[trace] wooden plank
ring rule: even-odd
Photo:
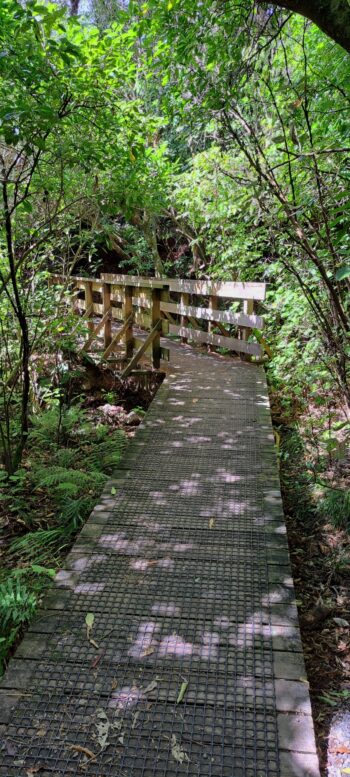
[[[161,313],[163,314],[163,318],[168,319],[166,320],[171,322],[169,323],[177,324],[177,322],[173,315],[172,314],[162,310],[162,302],[161,304]]]
[[[104,315],[100,321],[96,324],[88,339],[83,346],[81,350],[83,351],[87,351],[93,341],[98,335],[101,330],[106,324],[107,320],[111,321],[111,312],[109,309]],[[109,341],[108,345],[111,343]]]
[[[151,311],[151,290],[145,290],[138,293],[137,296],[133,295],[133,306],[136,307],[147,310]],[[111,299],[114,301],[124,303],[124,287],[117,287],[111,284]]]
[[[83,315],[80,319],[80,321],[82,321],[88,318],[90,318],[89,317],[93,311],[93,305],[90,305],[87,307],[86,308],[85,301],[86,300],[82,301],[84,304],[84,311]],[[80,300],[76,300],[79,301],[80,303]]]
[[[182,292],[187,292],[190,294],[208,296],[212,295],[223,298],[264,300],[266,295],[266,284],[257,282],[223,282],[180,279],[166,279],[171,291]]]
[[[181,293],[181,306],[184,307],[188,307],[190,298],[188,293]],[[186,327],[187,322],[187,318],[183,313],[181,316],[181,325],[182,327]],[[187,338],[183,336],[182,341],[182,342],[186,344],[187,342]]]
[[[127,377],[137,364],[142,356],[146,351],[149,346],[157,335],[161,328],[161,319],[159,319],[154,327],[135,354],[133,356],[128,364],[121,374],[121,376],[123,379]]]
[[[202,327],[198,321],[194,318],[192,316],[188,316],[189,323],[190,323],[192,327],[201,331],[203,331],[202,328]]]
[[[106,281],[118,285],[131,285],[137,288],[164,288],[164,286],[169,285],[169,282],[167,278],[161,279],[150,278],[139,276],[123,275],[107,273],[101,273],[101,278]]]
[[[102,299],[104,315],[103,314],[104,326],[104,347],[106,348],[110,345],[112,338],[112,316],[109,314],[111,306],[111,287],[109,283],[104,283],[102,289]]]
[[[145,338],[136,336],[134,338],[134,345],[137,349],[142,346],[145,340]],[[144,355],[150,358],[151,360],[152,354],[152,347],[153,346],[149,345],[144,353]]]
[[[148,332],[151,327],[152,323],[150,312],[144,312],[139,308],[134,311],[134,324],[142,329],[146,329]]]
[[[161,360],[166,361],[170,361],[170,349],[166,347],[161,346]],[[136,348],[141,346],[144,342],[144,338],[143,338],[136,336],[134,338],[134,344]],[[144,353],[145,356],[149,356],[151,359],[152,353],[152,349],[151,344]]]
[[[209,298],[209,311],[211,315],[215,314],[219,307],[219,298],[215,295],[211,295]],[[208,324],[208,332],[214,334],[214,329],[215,323],[218,325],[221,322],[216,322],[211,318]],[[211,351],[212,349],[212,345],[208,343],[208,350]],[[228,333],[224,332],[222,333],[225,335]]]
[[[192,280],[177,278],[170,279],[166,278],[161,279],[147,278],[136,276],[114,275],[115,274],[101,273],[103,279],[109,282],[123,285],[128,283],[138,287],[161,288],[165,285],[168,285],[170,290],[192,294],[211,295],[235,299],[252,299],[261,300],[265,299],[266,289],[266,284],[258,282],[225,282],[209,280]]]
[[[92,285],[92,288],[93,292],[96,292],[102,295],[103,283],[97,279],[97,280],[95,279],[91,285]]]
[[[163,302],[164,304],[169,303],[170,298],[169,289],[163,289],[160,293],[160,310]],[[169,327],[168,322],[165,317],[160,314],[160,316],[162,319],[162,335],[165,336],[167,335],[169,331]],[[176,322],[173,318],[173,322],[176,323]]]
[[[133,320],[133,287],[130,285],[126,285],[124,291],[124,317],[126,325],[125,328],[125,347],[126,357],[130,358],[133,352],[133,330],[132,326]]]
[[[243,304],[243,309],[245,314],[248,315],[253,315],[254,313],[254,300],[245,300]],[[250,333],[251,332],[247,329],[242,329],[241,332],[241,338],[243,341],[247,341]],[[251,359],[249,355],[246,354],[242,357],[246,359],[244,360],[248,360]]]
[[[262,356],[262,351],[260,345],[255,343],[248,343],[237,338],[227,337],[204,332],[185,327],[170,325],[169,328],[169,333],[182,337],[186,337],[187,339],[202,343],[209,343],[220,347],[224,347],[237,352],[247,353],[251,355]]]
[[[264,325],[263,318],[257,315],[249,315],[240,312],[236,313],[229,311],[210,309],[202,307],[191,306],[167,302],[161,302],[161,312],[170,313],[187,316],[192,316],[199,319],[224,323],[244,327],[262,329]]]
[[[159,289],[152,289],[152,325],[152,331],[156,330],[155,335],[152,340],[152,364],[155,369],[158,369],[160,365],[160,360],[161,356],[160,351],[160,332],[162,328],[161,313],[160,314],[161,290]],[[156,327],[160,321],[161,326]]]
[[[137,288],[164,288],[168,286],[171,291],[207,296],[215,296],[234,299],[245,299],[264,300],[266,295],[266,284],[259,282],[225,282],[210,280],[193,280],[177,278],[170,279],[170,278],[157,279],[138,276],[132,276],[107,273],[102,273],[101,280],[94,278],[86,278],[82,276],[71,276],[68,281],[80,284],[92,283],[96,284],[96,289],[100,289],[104,281],[119,286],[131,285]],[[61,276],[54,276],[54,278],[61,280]],[[65,280],[63,275],[62,280]]]
[[[113,337],[108,347],[102,355],[102,360],[105,360],[113,350],[115,345],[116,345],[125,333],[132,323],[132,313]]]
[[[161,360],[170,362],[170,349],[165,347],[161,346]]]
[[[85,284],[84,282],[85,300],[85,308],[90,310],[92,306],[93,308],[93,297],[92,286],[91,282],[86,282]],[[88,326],[91,331],[93,331],[94,327],[94,323],[91,319],[91,314],[90,314],[88,322]]]

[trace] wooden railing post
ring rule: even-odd
[[[133,287],[128,285],[125,286],[124,301],[124,322],[126,322],[133,313],[133,307],[132,303],[133,293]],[[125,334],[125,349],[127,358],[131,358],[133,351],[134,340],[133,335],[133,323],[131,318],[130,321],[126,329]]]
[[[170,287],[166,286],[161,290],[161,294],[160,296],[161,302],[168,303],[170,300],[170,293],[169,288]],[[162,327],[161,332],[163,336],[167,336],[169,333],[169,322],[170,321],[163,317],[162,322]]]
[[[103,283],[102,290],[103,316],[109,314],[105,321],[104,326],[104,350],[110,345],[112,338],[112,322],[111,299],[111,284],[107,283]]]
[[[248,300],[244,300],[243,305],[243,312],[248,315],[254,314],[254,300],[250,299]],[[244,327],[241,331],[241,338],[243,341],[247,341],[250,335],[251,329]],[[251,361],[251,356],[248,354],[242,354],[243,361]]]
[[[151,329],[153,329],[159,321],[161,317],[160,307],[161,295],[161,288],[153,288],[152,291],[152,299],[151,322]],[[160,335],[160,328],[156,333],[152,342],[152,364],[155,369],[159,369],[161,356]]]
[[[190,297],[189,293],[182,292],[181,295],[180,299],[181,301],[181,305],[186,306],[188,306],[190,301]],[[187,317],[183,315],[181,315],[181,327],[186,327],[187,323]],[[182,337],[181,340],[184,344],[188,342],[188,338],[186,337]]]
[[[91,332],[94,328],[93,317],[93,298],[92,281],[84,281],[85,297],[85,306],[86,312],[90,308],[91,312],[88,315],[88,327]]]
[[[209,309],[210,311],[214,311],[218,309],[218,297],[216,296],[211,295],[210,297],[209,295]],[[213,322],[209,321],[208,326],[208,332],[212,334],[216,324]],[[209,344],[208,347],[208,351],[213,351],[213,346]]]

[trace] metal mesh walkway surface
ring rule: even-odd
[[[191,348],[179,347],[173,355],[170,373],[157,394],[114,479],[110,481],[27,634],[10,663],[2,683],[0,777],[83,775],[106,777],[316,777],[319,773],[280,495],[264,369],[251,364],[196,354]]]

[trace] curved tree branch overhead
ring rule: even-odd
[[[311,20],[324,32],[337,43],[350,53],[350,6],[347,0],[272,0],[271,5],[277,6],[297,13]],[[267,5],[260,0],[257,0],[258,4]]]

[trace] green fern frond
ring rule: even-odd
[[[126,438],[124,433],[120,431],[116,431],[105,441],[94,446],[86,453],[85,466],[89,469],[109,473],[118,466],[124,451],[126,443]]]
[[[4,630],[10,627],[16,627],[30,619],[35,611],[36,605],[36,597],[34,593],[28,590],[27,585],[17,576],[13,575],[4,582],[0,584],[0,628]]]
[[[94,498],[84,496],[77,499],[67,499],[62,506],[58,519],[62,526],[66,527],[66,531],[69,536],[81,526],[87,518],[92,510],[95,502]]]

